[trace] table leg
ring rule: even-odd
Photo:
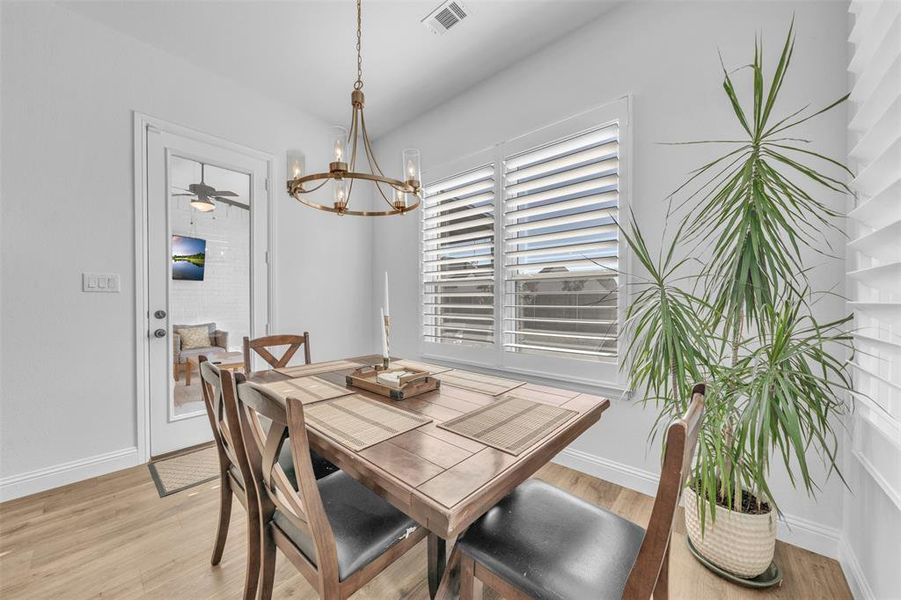
[[[430,598],[434,599],[446,566],[446,543],[444,539],[430,532],[427,541],[428,573],[428,581]]]
[[[190,387],[191,383],[192,364],[190,360],[185,361],[185,385]]]

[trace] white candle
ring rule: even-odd
[[[382,333],[382,357],[389,357],[388,350],[388,343],[386,326],[385,321],[385,312],[384,308],[380,308],[380,325]]]
[[[390,316],[389,301],[389,293],[388,274],[386,270],[385,275],[384,302],[384,312],[385,316]]]

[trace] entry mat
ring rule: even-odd
[[[578,415],[579,412],[521,398],[508,396],[493,403],[440,424],[440,428],[456,433],[513,455],[518,455],[563,424]]]
[[[218,478],[220,471],[220,467],[217,448],[212,445],[170,458],[166,458],[147,464],[160,497],[164,497]]]
[[[326,435],[355,451],[359,451],[431,422],[432,419],[355,394],[310,404],[304,411],[306,423]]]

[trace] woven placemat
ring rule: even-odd
[[[495,396],[502,394],[525,384],[525,382],[495,377],[457,369],[439,373],[433,376],[445,384]]]
[[[164,459],[149,463],[148,467],[160,497],[164,497],[172,494],[218,478],[220,470],[217,447],[212,446],[207,447],[173,457]]]
[[[290,397],[299,399],[305,405],[346,395],[352,394],[353,391],[326,380],[318,376],[306,376],[277,382],[262,384],[263,387],[284,398]]]
[[[511,454],[518,455],[561,425],[576,416],[579,412],[516,397],[506,397],[491,404],[440,424],[439,427]]]
[[[335,371],[331,371],[326,373],[320,373],[317,377],[342,387],[346,387],[346,376],[354,372],[357,368],[347,368]],[[348,393],[354,393],[352,390]]]
[[[431,419],[355,394],[313,404],[304,411],[307,424],[356,452],[408,431],[429,423]]]
[[[327,362],[279,368],[273,369],[277,372],[290,377],[300,377],[319,374],[342,369],[361,367],[360,363],[346,360],[336,360]]]
[[[398,360],[391,361],[391,365],[392,367],[396,366],[415,370],[426,371],[430,374],[433,375],[453,370],[452,368],[443,366],[426,363],[405,359]]]

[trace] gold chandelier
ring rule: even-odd
[[[288,193],[298,201],[310,207],[343,215],[372,216],[384,216],[402,214],[416,209],[421,204],[420,153],[415,149],[402,150],[403,181],[385,176],[375,159],[365,124],[361,50],[361,0],[356,0],[357,14],[357,79],[351,94],[352,114],[350,130],[338,126],[334,127],[329,150],[332,156],[328,172],[301,175],[300,170],[289,158],[289,175],[294,177],[287,181]],[[373,182],[377,191],[390,208],[383,210],[352,210],[348,207],[355,180],[365,180]],[[321,188],[332,181],[333,205],[319,204],[305,196]],[[361,144],[369,166],[368,172],[357,171],[357,153]],[[308,189],[304,185],[312,182],[319,182]]]

